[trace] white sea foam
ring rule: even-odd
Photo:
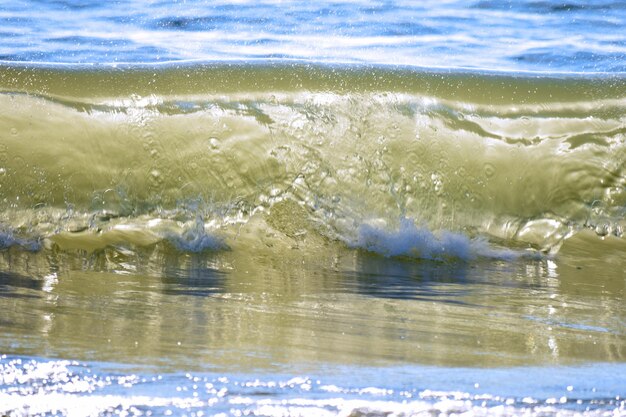
[[[530,252],[495,248],[484,238],[470,238],[463,234],[447,231],[434,232],[425,227],[418,227],[412,219],[402,218],[397,230],[389,230],[382,226],[378,226],[365,223],[358,227],[358,236],[353,240],[348,242],[350,246],[363,249],[389,257],[407,257],[431,260],[455,259],[467,261],[482,257],[486,258],[510,260],[523,256],[527,256]]]
[[[12,231],[8,230],[4,230],[0,228],[0,249],[4,249],[15,246],[18,246],[30,251],[38,251],[41,247],[41,243],[39,239],[28,239],[16,237]]]
[[[165,238],[177,247],[181,251],[198,253],[208,250],[219,250],[228,248],[223,240],[216,235],[207,232],[202,216],[197,216],[195,221],[187,225],[185,229],[180,233],[165,232],[163,237]]]

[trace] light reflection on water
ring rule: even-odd
[[[244,246],[223,252],[182,253],[161,244],[139,248],[108,247],[92,253],[48,250],[35,253],[13,248],[0,252],[0,351],[11,354],[0,359],[0,413],[87,415],[191,415],[267,415],[346,416],[463,413],[485,415],[624,415],[623,394],[626,352],[623,266],[620,241],[590,245],[582,235],[567,243],[557,258],[434,262],[381,257],[332,244],[318,251],[314,248]],[[607,258],[618,262],[600,272]]]
[[[574,260],[566,251],[557,258],[509,262],[482,260],[471,262],[429,262],[386,258],[338,247],[321,255],[289,249],[279,255],[266,251],[183,254],[155,246],[124,252],[110,247],[87,256],[48,252],[33,253],[10,250],[1,252],[2,271],[0,279],[3,336],[0,340],[0,350],[16,354],[131,363],[160,364],[171,369],[296,369],[322,363],[370,365],[426,364],[448,366],[511,366],[537,364],[570,364],[585,361],[622,361],[626,358],[623,300],[624,285],[618,265],[611,276],[580,280],[581,276],[601,265],[591,257],[584,262],[585,270],[567,265]]]
[[[565,4],[557,1],[525,2],[499,1],[458,1],[386,2],[362,0],[311,3],[307,2],[241,1],[236,3],[196,1],[178,2],[141,2],[126,0],[105,4],[95,1],[73,2],[39,1],[36,8],[28,2],[0,1],[2,32],[0,38],[0,60],[75,63],[153,62],[191,60],[303,59],[310,61],[369,63],[374,62],[409,65],[545,71],[624,71],[625,40],[622,28],[626,19],[626,10],[622,1],[601,1]]]
[[[623,240],[591,241],[584,234],[574,237],[556,257],[425,261],[384,257],[353,250],[304,230],[288,204],[267,222],[286,236],[269,239],[264,227],[248,241],[238,235],[232,250],[208,244],[216,252],[182,253],[165,242],[116,240],[102,235],[102,244],[69,247],[31,245],[32,252],[9,232],[0,255],[0,356],[0,387],[0,415],[60,413],[119,415],[208,413],[272,415],[382,415],[397,414],[565,415],[576,413],[625,415],[626,312],[624,308],[626,265]],[[369,63],[541,72],[553,76],[559,72],[625,72],[626,43],[623,32],[626,10],[620,2],[600,1],[587,5],[550,2],[338,2],[331,4],[264,2],[233,4],[192,2],[79,2],[0,2],[0,53],[7,89],[24,81],[28,92],[64,96],[98,90],[115,96],[115,88],[150,95],[164,86],[182,94],[219,75],[223,85],[240,92],[268,83],[280,93],[283,76],[310,80],[296,89],[325,88],[324,71],[304,65],[263,75],[240,66],[223,72],[190,68],[153,75],[155,63],[166,61],[290,62]],[[498,161],[505,170],[511,149],[544,129],[546,144],[568,125],[553,115],[581,124],[564,144],[574,150],[595,143],[595,135],[606,136],[605,158],[588,172],[612,173],[606,179],[614,188],[599,187],[621,216],[621,104],[606,112],[592,100],[562,111],[541,101],[571,101],[587,94],[610,97],[621,103],[618,83],[587,90],[594,82],[582,78],[555,84],[558,97],[541,90],[545,84],[529,78],[500,87],[497,80],[478,83],[477,102],[504,106],[501,128],[507,157]],[[66,191],[57,180],[68,168],[86,176],[91,161],[75,157],[82,163],[51,172],[49,181],[31,182],[32,143],[21,138],[34,135],[50,145],[58,137],[63,156],[69,148],[107,145],[100,133],[92,144],[84,139],[93,126],[79,124],[71,106],[50,124],[44,115],[57,105],[33,107],[24,99],[20,130],[13,125],[16,95],[8,94],[6,109],[10,156],[23,149],[14,160],[17,182],[4,182],[29,209],[52,187],[67,205]],[[445,121],[454,129],[433,136],[433,144],[471,129],[463,113],[451,118],[424,105],[424,114],[407,108],[408,116],[394,110],[380,115],[383,120],[401,116],[412,139],[415,117],[425,120],[423,128]],[[162,107],[182,122],[149,125],[145,131],[128,129],[130,139],[150,132],[161,138],[179,132],[178,124],[198,124],[196,135],[204,141],[205,127],[194,113],[192,100]],[[248,108],[254,124],[231,137],[247,137],[251,128],[262,140],[256,149],[244,140],[232,168],[238,170],[249,154],[264,154],[265,129],[271,119],[256,106],[234,101],[234,108]],[[380,80],[366,88],[423,88],[439,75],[395,74],[379,70]],[[481,70],[434,84],[435,97],[475,97],[466,87]],[[64,64],[130,62],[109,78],[88,72],[58,70]],[[326,108],[356,127],[380,123],[378,116],[361,122],[358,106]],[[53,63],[47,75],[21,78],[18,61]],[[529,108],[530,117],[510,120],[509,98]],[[127,155],[129,142],[113,123],[104,128]],[[520,171],[528,188],[541,188],[551,176],[539,175],[529,182],[529,172]],[[436,193],[441,190],[441,175],[426,169]],[[112,115],[135,111],[134,103],[110,108]],[[113,152],[113,167],[137,164]],[[492,112],[468,121],[489,126]],[[574,183],[588,181],[589,175],[583,174],[563,177]],[[119,203],[105,189],[98,203]],[[404,160],[405,142],[397,142],[398,160]],[[484,174],[491,178],[496,167],[486,160]],[[540,146],[526,157],[530,162],[544,153]],[[243,180],[261,181],[245,167]],[[54,152],[39,155],[45,168]],[[153,63],[138,71],[126,71],[139,63]],[[188,178],[202,177],[207,171],[191,171]],[[579,166],[593,165],[592,158],[581,158]],[[69,232],[91,227],[78,222]],[[146,120],[130,117],[132,128]],[[230,194],[235,182],[228,182],[223,193]],[[264,106],[275,110],[274,95]],[[327,155],[341,154],[333,144]],[[387,196],[390,186],[385,180],[381,188]],[[161,174],[151,166],[149,179]],[[30,220],[15,222],[27,230]],[[179,142],[162,152],[178,151]],[[175,170],[185,172],[186,158]],[[210,183],[199,183],[199,189],[212,188]],[[347,158],[354,148],[346,141]],[[302,160],[311,161],[307,147]],[[305,118],[316,114],[294,111]],[[270,163],[264,173],[277,171]],[[45,227],[59,228],[41,219]]]
[[[10,414],[46,415],[50,413],[68,415],[195,415],[332,416],[443,415],[458,414],[471,415],[580,416],[625,415],[624,400],[614,389],[624,383],[623,366],[596,364],[592,367],[544,368],[512,368],[490,370],[479,373],[467,368],[442,368],[407,366],[396,368],[343,367],[319,368],[313,372],[295,376],[286,374],[258,375],[247,373],[158,373],[151,369],[142,369],[96,362],[84,363],[0,356],[0,411]]]

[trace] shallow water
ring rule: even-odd
[[[2,253],[2,273],[4,324],[3,350],[16,354],[38,356],[43,352],[53,357],[128,363],[158,364],[166,369],[239,371],[305,369],[323,364],[386,365],[416,364],[487,367],[533,365],[567,365],[624,360],[624,321],[623,242],[604,242],[584,259],[576,252],[596,237],[574,238],[556,259],[459,261],[445,262],[389,259],[333,244],[308,252],[284,242],[268,248],[262,242],[220,253],[188,254],[167,251],[157,245],[134,250],[113,247],[91,253],[46,251],[34,253],[11,249]]]
[[[621,2],[378,2],[288,3],[112,2],[0,2],[0,320],[0,415],[215,415],[310,416],[523,415],[527,416],[626,415],[626,237],[626,63],[625,8]]]
[[[332,244],[311,253],[295,246],[252,244],[248,249],[198,254],[175,253],[156,246],[134,250],[109,248],[94,253],[45,251],[35,253],[12,249],[2,252],[0,281],[3,335],[0,350],[12,353],[1,360],[3,382],[0,395],[5,412],[58,412],[70,415],[163,413],[225,415],[361,415],[466,413],[482,415],[624,414],[626,335],[624,331],[624,244],[612,238],[599,244],[594,234],[568,240],[556,258],[507,261],[444,262],[390,259]],[[54,358],[72,358],[72,363]]]

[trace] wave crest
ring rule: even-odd
[[[0,68],[0,129],[11,133],[0,141],[0,222],[5,228],[38,238],[79,230],[108,230],[121,218],[128,224],[145,224],[141,216],[179,223],[175,239],[164,235],[182,250],[191,251],[222,247],[224,243],[192,225],[199,212],[214,229],[246,221],[257,212],[271,212],[280,201],[292,201],[304,208],[321,234],[390,256],[418,253],[425,258],[491,256],[473,236],[529,245],[544,252],[555,253],[564,239],[588,227],[600,235],[622,236],[626,223],[626,142],[624,88],[623,79],[539,79],[467,74],[437,74],[375,69],[371,73],[354,69],[282,67],[193,68],[190,85],[184,69],[165,69],[161,72],[68,72],[40,68],[23,75]],[[172,81],[170,92],[140,96],[142,82],[147,75]],[[373,217],[392,225],[402,218],[415,220],[419,228],[402,221],[394,233],[367,226]],[[19,239],[6,234],[4,246],[19,244]],[[66,86],[66,97],[51,91]],[[126,94],[116,90],[120,88],[138,88]],[[190,93],[191,86],[201,86],[200,92]],[[278,79],[298,80],[281,85]],[[185,207],[196,201],[203,207]]]

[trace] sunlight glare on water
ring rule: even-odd
[[[622,1],[333,1],[186,1],[0,0],[0,416],[8,416],[397,416],[626,416],[626,66],[626,3]]]
[[[107,3],[42,1],[32,5],[29,1],[3,1],[0,6],[3,35],[0,39],[0,59],[11,61],[78,63],[158,62],[188,60],[219,60],[294,59],[307,61],[396,64],[429,67],[461,67],[505,70],[610,72],[625,71],[626,39],[622,29],[626,24],[626,4],[616,1],[570,2],[462,1],[389,2],[385,1],[293,2],[260,1],[256,2],[155,1],[151,2],[126,0]]]

